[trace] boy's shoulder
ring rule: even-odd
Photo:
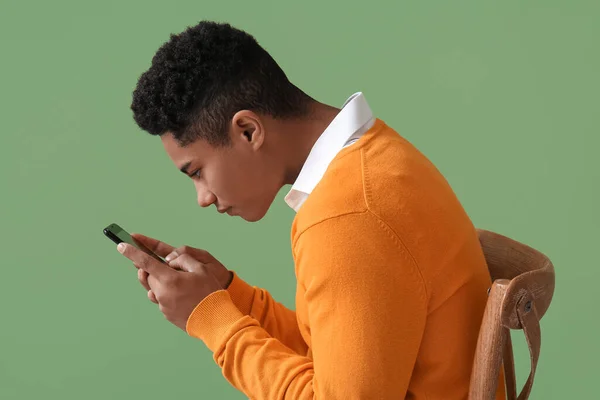
[[[321,180],[299,210],[294,221],[294,232],[300,232],[311,226],[324,220],[347,214],[365,212],[370,209],[380,211],[384,208],[390,208],[393,214],[398,212],[398,200],[409,196],[415,182],[426,182],[432,179],[431,174],[436,175],[437,170],[417,148],[381,120],[377,120],[373,128],[352,145],[340,151],[331,163]]]

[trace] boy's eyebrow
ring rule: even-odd
[[[191,163],[192,162],[186,162],[181,168],[180,166],[180,171],[185,174],[188,175],[188,168],[190,167]]]

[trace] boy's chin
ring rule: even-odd
[[[242,210],[239,212],[234,213],[234,216],[237,216],[243,219],[248,222],[257,222],[264,218],[268,210],[268,208],[265,210],[253,210],[250,212],[245,212]]]

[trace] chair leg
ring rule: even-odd
[[[517,400],[516,387],[516,379],[515,372],[514,359],[511,336],[510,329],[504,328],[505,341],[503,347],[503,360],[505,376],[506,388],[506,400]]]
[[[493,283],[484,313],[476,349],[470,385],[469,400],[494,400],[498,391],[504,392],[503,388],[498,385],[501,374],[503,346],[505,337],[501,320],[501,307],[510,281],[501,279]]]

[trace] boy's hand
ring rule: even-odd
[[[133,232],[131,235],[133,239],[139,242],[153,252],[164,259],[166,256],[174,250],[174,247],[156,239],[139,234]],[[147,282],[148,274],[144,269],[138,268],[138,279],[142,285],[147,291],[147,293],[149,300],[157,304],[158,304],[157,300],[154,293],[151,289]]]
[[[193,258],[206,266],[218,280],[224,289],[228,288],[231,282],[233,275],[224,265],[214,258],[211,254],[204,250],[186,246],[182,246],[176,249],[172,246],[153,238],[142,235],[133,233],[131,236],[138,241],[168,262],[174,260],[178,255],[188,254]],[[152,302],[157,303],[156,298],[147,281],[148,273],[142,269],[138,267],[138,279],[142,285],[148,292],[148,297]],[[169,265],[172,267],[177,268],[177,265]]]
[[[223,288],[219,282],[206,265],[196,260],[190,254],[183,254],[171,260],[170,267],[159,261],[133,246],[122,242],[118,247],[119,252],[132,261],[134,265],[148,274],[147,281],[148,286],[152,292],[161,311],[170,322],[185,331],[187,320],[196,306],[207,296]]]
[[[173,267],[177,267],[176,265],[172,265],[173,260],[180,256],[187,254],[204,265],[217,279],[224,289],[228,288],[234,275],[227,268],[208,252],[204,250],[195,248],[188,246],[183,246],[172,250],[164,259]]]

